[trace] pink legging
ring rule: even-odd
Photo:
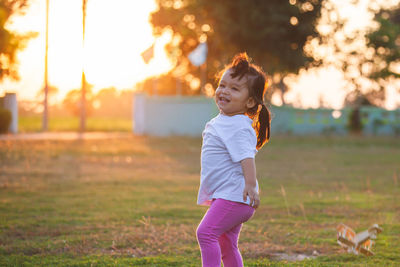
[[[222,199],[217,199],[212,202],[210,207],[204,216],[197,229],[197,237],[201,251],[203,267],[221,267],[221,253],[224,267],[239,267],[243,266],[242,258],[238,246],[238,241],[242,223],[248,221],[254,213],[254,209],[248,205],[243,203],[234,202]]]

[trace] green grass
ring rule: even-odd
[[[158,138],[133,136],[125,139],[61,141],[0,141],[0,266],[200,266],[200,255],[195,236],[195,230],[206,209],[195,205],[199,180],[201,138]],[[244,225],[239,243],[246,266],[286,266],[289,262],[275,259],[276,253],[300,253],[309,255],[316,250],[320,256],[309,260],[290,262],[290,266],[396,266],[400,258],[400,140],[392,138],[327,137],[275,137],[256,155],[257,171],[261,192],[261,205],[252,220]],[[376,222],[384,229],[373,248],[375,255],[370,257],[352,255],[343,251],[336,242],[336,226],[342,222],[360,232]],[[286,193],[286,203],[282,190]]]
[[[102,131],[111,132],[115,131],[120,132],[132,132],[132,120],[129,118],[115,118],[111,117],[107,118],[99,117],[92,117],[88,116],[86,123],[86,131]],[[73,117],[71,116],[66,116],[62,117],[50,117],[48,123],[48,130],[53,132],[60,131],[78,131],[79,129],[80,120],[78,116]],[[30,132],[38,132],[42,130],[42,117],[39,115],[33,115],[29,116],[20,116],[19,121],[18,130],[23,133]]]

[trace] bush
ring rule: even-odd
[[[0,108],[0,133],[6,133],[8,130],[11,122],[12,116],[11,112],[10,111],[3,108]]]

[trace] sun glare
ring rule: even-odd
[[[82,0],[50,0],[49,27],[49,71],[48,75],[50,85],[59,88],[59,95],[58,99],[62,99],[69,90],[80,88],[82,66],[84,66],[87,82],[93,85],[93,91],[109,87],[115,87],[119,89],[132,89],[136,83],[149,76],[161,74],[173,68],[164,51],[164,46],[171,39],[171,34],[167,33],[155,40],[148,19],[149,14],[156,9],[155,1],[125,0],[88,0],[87,5],[85,44],[84,50],[82,44]],[[45,1],[33,0],[24,16],[15,16],[9,26],[10,29],[20,32],[32,31],[40,33],[38,37],[30,41],[27,48],[18,54],[21,80],[17,82],[5,81],[3,88],[16,91],[27,98],[33,99],[43,86],[45,41],[45,16],[46,8]],[[154,58],[146,65],[140,54],[153,44],[155,43]]]
[[[170,64],[163,50],[164,45],[171,39],[167,33],[158,39],[155,45],[155,57],[146,65],[139,54],[152,45],[154,38],[151,34],[152,30],[148,20],[149,13],[155,9],[155,4],[151,1],[135,1],[129,0],[116,2],[114,7],[110,9],[110,1],[106,0],[98,0],[96,1],[89,1],[88,6],[84,60],[85,60],[85,69],[88,82],[103,87],[114,86],[120,88],[132,87],[133,84],[151,75],[155,75],[166,71],[171,68]]]

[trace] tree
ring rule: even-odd
[[[367,46],[375,51],[374,57],[370,61],[371,70],[369,76],[372,79],[378,82],[383,87],[395,79],[400,79],[400,3],[398,5],[390,9],[382,9],[375,15],[374,20],[378,25],[378,27],[367,35]],[[400,91],[400,88],[396,88]]]
[[[52,102],[56,102],[55,99],[59,91],[58,87],[50,85],[47,90],[48,98],[49,102],[52,103]],[[45,92],[45,88],[43,88],[36,93],[36,98],[42,100],[44,97]]]
[[[320,38],[313,39],[306,47],[306,51],[312,52],[315,58],[322,61],[323,66],[333,65],[336,68],[342,71],[346,84],[347,95],[343,105],[348,106],[352,106],[355,108],[366,105],[375,106],[383,106],[385,99],[385,82],[375,71],[382,68],[390,58],[384,58],[382,52],[386,48],[379,48],[381,44],[375,43],[380,38],[389,38],[383,36],[378,37],[377,29],[373,26],[369,26],[365,28],[350,29],[348,18],[341,16],[341,6],[336,1],[326,1],[322,7],[322,13],[319,30],[320,32]],[[369,2],[369,12],[372,14],[377,13],[382,6],[391,4],[389,0],[374,0]],[[348,1],[347,5],[352,5],[355,10],[360,5],[360,0]]]
[[[153,77],[149,77],[137,85],[140,88],[149,95],[155,95],[153,94],[162,95],[176,95],[180,94],[187,95],[191,95],[198,94],[198,91],[200,83],[200,79],[196,79],[192,74],[188,73],[183,76],[181,80],[177,80],[174,76],[173,71],[160,75],[155,79]],[[194,85],[192,89],[190,86],[190,81],[193,81]]]
[[[109,117],[126,118],[131,118],[132,114],[133,95],[133,91],[124,90],[119,92],[116,88],[112,87],[102,89],[94,95],[92,99],[93,107],[93,116]]]
[[[82,106],[81,108],[82,103],[81,99],[82,95],[81,93],[81,89],[74,89],[70,91],[69,91],[65,97],[62,104],[65,109],[69,111],[72,115],[77,116],[81,114]],[[87,88],[85,106],[86,114],[89,115],[93,112],[93,97],[90,86],[91,85],[87,84]]]
[[[318,35],[314,25],[320,16],[321,6],[324,0],[292,0],[288,1],[276,0],[271,1],[257,0],[219,0],[215,1],[201,0],[171,0],[167,1],[157,0],[159,9],[150,15],[155,35],[160,35],[167,30],[171,30],[173,35],[171,43],[167,46],[167,50],[172,58],[176,61],[179,67],[184,66],[187,72],[199,77],[199,70],[190,64],[187,58],[189,53],[201,42],[207,41],[208,45],[207,70],[207,81],[213,81],[214,74],[230,61],[234,54],[245,51],[271,76],[278,75],[277,83],[281,82],[284,76],[289,73],[297,73],[300,68],[311,66],[315,61],[311,54],[306,54],[303,48],[309,39]]]
[[[0,0],[0,81],[7,77],[15,80],[19,79],[17,68],[16,54],[18,50],[23,49],[26,45],[28,40],[38,34],[32,33],[20,34],[14,33],[7,29],[7,24],[11,16],[17,14],[22,14],[28,5],[29,0]]]

